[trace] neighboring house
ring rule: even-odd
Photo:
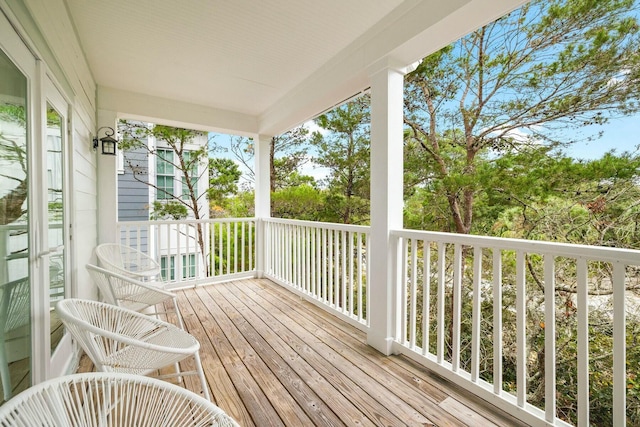
[[[150,221],[154,201],[168,202],[177,198],[188,198],[188,187],[183,181],[182,171],[172,165],[177,162],[176,153],[164,142],[150,136],[145,144],[155,154],[150,154],[146,147],[120,152],[118,162],[118,221]],[[161,265],[163,278],[170,281],[195,278],[199,270],[204,270],[204,265],[200,260],[200,250],[197,243],[195,226],[171,227],[168,232],[160,234],[155,232],[151,223],[150,228],[139,230],[140,236],[128,236],[139,242],[140,249],[153,255],[158,254]],[[204,194],[208,187],[208,174],[207,163],[203,162],[190,173],[193,185],[198,195],[198,211],[201,219],[208,219],[208,203]],[[208,142],[207,136],[203,135],[195,138],[191,148],[195,150]],[[186,219],[194,219],[193,211],[189,210]],[[189,151],[182,154],[188,159]]]

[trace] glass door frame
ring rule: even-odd
[[[70,165],[72,146],[71,141],[70,122],[69,118],[71,114],[70,104],[59,89],[48,75],[45,82],[44,99],[44,107],[45,116],[43,121],[44,135],[40,142],[39,152],[41,156],[42,166],[39,171],[43,175],[40,179],[43,189],[48,188],[47,167],[47,111],[49,104],[61,115],[62,159],[63,185],[63,248],[56,248],[64,251],[64,263],[63,267],[65,296],[69,298],[72,294],[71,283],[71,266],[69,224],[71,210],[70,183]],[[50,358],[47,377],[51,378],[66,374],[67,363],[73,358],[73,349],[70,335],[65,331],[55,350],[51,352],[50,316],[45,315],[46,323],[45,344],[44,353],[49,349]],[[48,206],[48,193],[41,191],[43,200],[41,205],[43,209],[41,213],[44,237],[42,247],[48,258],[45,263],[46,267],[41,269],[41,273],[46,276],[42,282],[44,287],[48,290],[51,281],[49,264],[51,256],[57,254],[56,249],[48,242],[49,230],[48,217],[49,213]],[[50,296],[47,292],[43,309],[46,311],[50,310]]]
[[[30,290],[30,349],[29,353],[30,365],[29,377],[32,385],[46,378],[47,372],[44,361],[39,359],[36,355],[41,354],[40,332],[42,328],[35,319],[41,317],[36,315],[39,304],[34,296],[35,287],[40,271],[35,260],[37,241],[35,233],[37,220],[33,213],[37,211],[37,197],[34,197],[35,192],[31,190],[33,183],[31,173],[37,169],[38,165],[33,154],[36,148],[34,142],[37,137],[38,126],[36,124],[39,99],[38,84],[39,67],[35,57],[16,32],[5,15],[0,12],[0,48],[13,64],[26,78],[26,145],[28,190],[27,195],[27,248],[28,264],[27,268]]]
[[[65,286],[67,298],[74,294],[72,273],[74,267],[73,250],[70,244],[69,224],[73,221],[71,173],[73,155],[72,122],[72,103],[62,90],[58,89],[46,66],[25,43],[0,7],[0,48],[27,79],[27,106],[26,110],[27,124],[27,161],[29,177],[27,202],[28,210],[28,249],[31,307],[31,384],[36,384],[53,377],[65,374],[74,359],[74,351],[69,334],[65,334],[54,354],[51,354],[49,309],[50,305],[49,284],[48,208],[47,175],[46,171],[47,159],[46,141],[47,135],[47,101],[63,116],[66,152],[63,159],[64,167],[64,221],[65,226],[66,268]]]

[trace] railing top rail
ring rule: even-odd
[[[164,225],[187,224],[210,223],[245,222],[255,222],[257,218],[253,217],[247,217],[243,218],[224,218],[202,219],[164,220],[133,221],[118,221],[116,226],[127,226],[152,225]]]
[[[342,224],[321,222],[301,220],[297,220],[277,218],[264,218],[263,221],[273,223],[295,225],[318,228],[335,230],[356,232],[363,233],[369,233],[371,227],[367,226],[363,226],[348,224]]]
[[[415,239],[419,239],[439,243],[451,243],[486,248],[521,251],[529,253],[546,254],[557,256],[573,258],[586,258],[597,261],[614,262],[621,262],[628,265],[640,265],[640,250],[562,243],[497,237],[469,235],[452,233],[412,230],[391,230],[392,236]]]

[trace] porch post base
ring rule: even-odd
[[[387,337],[385,338],[381,337],[377,337],[369,334],[367,336],[367,344],[383,354],[387,356],[394,354],[393,349],[393,342],[394,342],[392,337]]]

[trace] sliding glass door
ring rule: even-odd
[[[0,11],[0,377],[1,383],[0,404],[32,384],[64,373],[72,356],[71,339],[65,332],[55,311],[56,301],[69,296],[68,222],[69,200],[68,148],[69,144],[68,120],[69,104],[46,73],[46,68],[34,58]]]
[[[29,258],[30,252],[30,206],[29,202],[30,174],[29,125],[28,80],[24,73],[18,68],[4,51],[0,50],[0,310],[0,371],[2,383],[2,400],[29,386],[31,382],[31,272]]]

